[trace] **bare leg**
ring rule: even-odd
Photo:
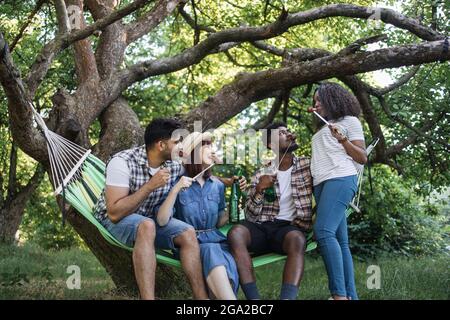
[[[216,298],[220,300],[236,300],[236,297],[230,284],[226,270],[225,266],[218,266],[213,268],[208,275],[207,279],[206,279],[208,286]]]
[[[156,261],[154,245],[155,233],[156,233],[154,221],[146,220],[139,224],[134,248],[132,256],[136,281],[139,288],[141,299],[148,300],[154,300],[155,282],[155,277]]]
[[[202,272],[202,267],[200,255],[200,250],[194,228],[189,228],[178,236],[174,238],[174,244],[180,248],[180,258],[183,269],[187,277],[192,289],[194,299],[208,299],[208,297]]]
[[[230,245],[232,254],[235,259],[237,265],[240,281],[241,284],[245,284],[257,281],[256,280],[254,269],[252,264],[252,260],[247,248],[250,245],[251,239],[250,231],[245,227],[236,225],[229,231],[228,236],[228,242]]]
[[[306,240],[304,234],[299,231],[289,231],[285,236],[283,242],[283,250],[287,255],[287,259],[284,267],[283,278],[283,283],[290,284],[298,286],[302,278],[304,269],[304,257]]]

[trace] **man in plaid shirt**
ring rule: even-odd
[[[241,285],[247,299],[260,299],[256,284],[256,280],[249,251],[255,254],[274,252],[288,255],[285,264],[280,299],[296,299],[299,284],[303,275],[304,263],[304,255],[306,244],[305,232],[310,231],[312,226],[312,180],[310,170],[310,158],[296,157],[292,152],[299,148],[295,141],[297,137],[289,131],[284,123],[272,123],[267,128],[267,147],[273,151],[277,157],[275,163],[280,163],[275,175],[264,173],[265,168],[258,170],[252,178],[245,207],[246,220],[233,227],[228,234],[231,251],[237,263]],[[265,190],[273,186],[276,192],[276,199],[272,201],[264,196]]]
[[[191,286],[194,298],[207,300],[208,296],[203,278],[199,247],[194,228],[182,221],[172,218],[163,227],[157,223],[156,214],[160,206],[166,198],[170,190],[183,172],[181,164],[171,161],[172,152],[178,153],[181,136],[172,133],[182,127],[179,122],[169,119],[154,119],[147,127],[145,131],[145,145],[122,151],[112,157],[108,162],[106,172],[106,187],[95,208],[95,216],[106,229],[117,239],[126,245],[134,247],[133,254],[133,261],[135,274],[141,297],[145,299],[154,299],[155,273],[156,264],[155,247],[163,249],[179,250],[182,266]]]

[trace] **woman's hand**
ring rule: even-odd
[[[358,140],[350,141],[347,136],[344,135],[336,125],[330,124],[329,127],[331,131],[332,136],[336,138],[338,142],[342,144],[347,154],[351,156],[353,160],[360,164],[364,164],[367,163],[367,154],[365,148],[365,144],[363,140]]]
[[[335,124],[331,124],[328,126],[331,132],[332,136],[338,140],[338,142],[342,142],[348,139],[341,131],[338,126],[334,125]]]
[[[174,189],[175,187],[176,192],[178,192],[184,188],[188,188],[192,185],[193,179],[189,177],[185,176],[182,176],[175,186]]]

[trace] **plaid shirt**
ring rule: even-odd
[[[293,157],[293,167],[291,177],[292,194],[296,210],[292,224],[297,226],[307,231],[311,230],[312,226],[312,179],[310,171],[310,159],[305,157]],[[248,196],[245,205],[246,220],[257,223],[261,222],[272,221],[277,217],[279,210],[280,189],[278,179],[274,183],[277,195],[277,199],[272,203],[265,201],[264,196],[256,192],[256,186],[262,173],[260,168],[254,175],[248,190]]]
[[[129,194],[132,194],[139,190],[152,176],[150,173],[150,169],[148,166],[147,155],[145,145],[142,146],[126,150],[120,152],[111,157],[108,162],[114,157],[119,157],[126,160],[130,172],[129,183]],[[166,198],[170,190],[176,182],[178,178],[182,173],[182,167],[179,163],[171,161],[166,161],[163,165],[170,170],[171,174],[169,182],[165,185],[152,191],[146,199],[139,206],[134,213],[146,216],[154,216],[156,213],[158,208]],[[107,213],[105,197],[105,191],[104,189],[94,209],[96,219],[101,221],[107,217]]]

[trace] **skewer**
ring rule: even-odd
[[[203,175],[203,173],[209,169],[216,164],[214,163],[213,163],[206,168],[200,172],[200,173],[195,176],[194,176],[192,180],[194,181],[198,178]]]
[[[322,120],[325,124],[330,125],[330,123],[325,119],[317,112],[315,108],[310,107],[309,109],[308,107],[308,112],[313,113]]]

